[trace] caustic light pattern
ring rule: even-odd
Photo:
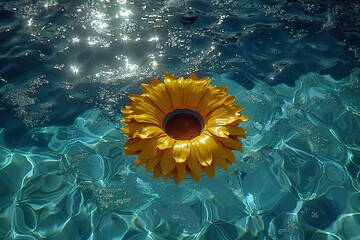
[[[142,84],[142,95],[129,94],[131,102],[122,109],[124,126],[121,128],[128,140],[124,146],[126,154],[139,154],[135,163],[137,167],[145,165],[148,172],[152,170],[154,178],[161,176],[165,179],[173,177],[175,183],[179,183],[189,174],[195,181],[199,181],[203,171],[212,179],[215,175],[216,165],[225,170],[229,169],[227,165],[235,162],[234,150],[242,151],[242,144],[238,138],[246,138],[246,131],[237,125],[242,122],[247,121],[249,118],[239,113],[243,107],[234,103],[235,97],[227,94],[227,88],[223,87],[210,85],[210,78],[206,77],[199,80],[194,73],[185,79],[182,77],[177,79],[173,76],[167,73],[163,82],[157,79],[152,79],[150,84]]]

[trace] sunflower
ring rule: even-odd
[[[188,173],[197,182],[204,171],[210,178],[214,178],[216,165],[225,170],[229,169],[227,165],[235,162],[235,157],[232,150],[242,151],[242,145],[238,137],[246,138],[246,131],[237,125],[249,119],[238,112],[244,108],[234,103],[235,97],[227,94],[227,88],[210,85],[210,77],[199,79],[194,73],[185,79],[181,77],[177,79],[167,73],[164,77],[164,83],[157,79],[152,79],[150,84],[142,84],[143,95],[129,94],[131,102],[122,109],[124,125],[121,129],[129,140],[124,144],[125,154],[139,154],[135,164],[138,167],[145,164],[147,173],[152,170],[154,178],[161,176],[165,179],[173,177],[175,183],[181,182]]]

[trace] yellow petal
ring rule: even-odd
[[[125,109],[123,109],[120,111],[124,114],[129,114],[133,113],[133,110],[124,108]]]
[[[170,178],[173,174],[173,172],[171,172],[167,174],[163,174],[163,178],[162,176],[163,180],[166,180]]]
[[[194,151],[197,159],[199,161],[202,166],[207,166],[211,164],[212,160],[212,153],[211,148],[208,147],[208,142],[209,136],[205,135],[206,134],[201,134],[201,135],[191,140],[191,151]]]
[[[125,136],[128,136],[130,133],[130,127],[127,125],[122,127],[121,126],[120,130],[123,131]]]
[[[218,93],[215,93],[211,91],[207,91],[201,101],[198,106],[198,108],[203,115],[205,116],[212,111],[218,107],[224,104],[228,95],[222,92]]]
[[[210,83],[210,78],[208,77],[204,77],[198,80],[201,81],[202,81]]]
[[[142,140],[140,139],[142,138],[135,138],[131,139],[127,140],[128,141],[124,144],[124,148],[128,148],[128,147],[137,143]]]
[[[160,163],[156,165],[153,170],[153,176],[155,179],[159,177],[160,175],[161,177],[162,171]]]
[[[212,117],[212,118],[208,120],[207,125],[208,123],[208,127],[220,126],[229,125],[239,119],[235,116],[230,114],[225,116],[219,117],[218,118]]]
[[[234,163],[236,160],[234,153],[228,148],[225,147],[224,149],[226,150],[227,154],[226,160],[230,163]]]
[[[192,74],[185,80],[196,81],[196,82],[199,81],[196,74]]]
[[[229,132],[227,128],[228,127],[222,126],[218,126],[214,127],[208,127],[207,130],[213,134],[219,137],[228,138]]]
[[[239,105],[231,104],[233,105],[220,107],[216,109],[210,113],[209,112],[208,119],[213,118],[223,118],[227,117],[232,116],[239,118],[241,116],[237,112],[241,110],[243,107]]]
[[[143,128],[148,126],[152,126],[152,124],[142,123],[132,122],[127,125],[122,127],[121,130],[124,132],[125,136],[129,137],[133,137],[134,134]]]
[[[231,138],[221,138],[215,137],[216,139],[217,140],[223,143],[224,145],[232,150],[237,150],[241,152],[243,151],[242,148],[242,144],[237,138],[236,140]]]
[[[148,93],[148,89],[151,88],[152,90],[153,86],[152,85],[144,83],[142,83],[141,86],[143,93]]]
[[[185,178],[186,174],[186,163],[181,163],[183,164],[176,164],[176,167],[173,173],[174,173],[174,182],[177,184],[181,182]]]
[[[200,177],[196,175],[192,172],[190,170],[189,175],[195,180],[193,181],[198,182],[200,178]]]
[[[195,80],[196,74],[195,76],[191,75],[187,80],[189,81],[189,84],[194,86],[187,90],[188,94],[188,97],[184,100],[186,100],[186,105],[192,108],[197,108],[200,102],[208,88],[210,83],[210,80],[208,79],[204,79],[196,81]]]
[[[236,104],[231,104],[226,107],[230,107],[231,111],[231,112],[236,113],[244,109],[244,107],[240,105]]]
[[[155,78],[152,78],[151,81],[151,85],[156,86],[162,83],[161,81]]]
[[[125,149],[124,153],[128,155],[135,155],[140,153],[142,151],[131,151],[127,149]]]
[[[179,178],[179,175],[175,167],[174,174],[174,183],[179,184],[181,182]]]
[[[179,177],[176,167],[173,172],[173,179],[176,184],[179,184],[181,181],[180,182]]]
[[[212,164],[209,166],[203,167],[204,171],[205,171],[209,178],[214,178],[215,174],[215,169],[214,164]]]
[[[130,142],[127,146],[125,143],[125,148],[129,150],[129,151],[133,151],[133,152],[137,151],[141,151],[144,147],[145,143],[149,140],[147,139],[141,139],[141,140],[135,143],[130,144]]]
[[[163,150],[168,148],[172,148],[175,142],[175,140],[166,135],[167,136],[161,137],[159,138],[158,143],[158,148],[159,150]]]
[[[138,101],[143,101],[143,96],[138,94],[129,94],[129,97],[133,102]]]
[[[164,134],[164,132],[161,128],[157,126],[150,125],[142,128],[138,128],[138,130],[134,133],[133,137],[148,138],[152,138],[161,134]]]
[[[230,115],[234,115],[232,111],[231,112],[231,107],[220,107],[222,108],[213,109],[215,110],[210,113],[209,114],[208,118],[217,118],[221,117],[225,115],[225,116]]]
[[[174,170],[175,166],[175,161],[172,155],[172,149],[170,148],[171,149],[167,148],[169,149],[165,149],[162,157],[160,161],[161,166],[162,170],[162,171],[165,175],[170,173]]]
[[[178,140],[180,141],[176,141],[173,147],[173,156],[176,162],[178,163],[182,163],[186,161],[190,154],[190,142],[187,140]]]
[[[240,127],[237,127],[227,126],[228,132],[229,130],[230,135],[234,135],[239,136],[245,138],[246,138],[246,130]]]
[[[139,156],[139,158],[144,159],[149,159],[155,157],[157,151],[157,147],[156,149],[158,139],[157,138],[153,138],[151,139],[145,143],[143,148]]]
[[[156,105],[163,113],[167,113],[171,108],[172,107],[171,103],[171,99],[169,93],[166,88],[165,85],[166,84],[160,84],[155,87],[154,87],[150,85],[143,85],[142,87],[147,90],[146,97],[154,104],[152,105]]]
[[[131,110],[133,106],[133,102],[131,102],[127,104],[124,109],[126,109]]]
[[[218,157],[219,156],[214,156],[213,159],[214,164],[218,165],[221,168],[226,171],[228,170],[228,167],[226,159]]]
[[[214,94],[227,93],[228,88],[227,87],[217,86],[211,86],[210,88],[213,93]]]
[[[179,91],[181,91],[181,102],[182,102],[186,105],[187,102],[189,98],[193,98],[192,92],[191,89],[195,87],[194,82],[190,80],[181,78],[180,80],[179,78],[179,83],[180,87]]]
[[[143,159],[137,158],[135,162],[135,166],[138,167],[139,167],[148,161],[148,159]]]
[[[225,94],[215,94],[217,95],[212,95],[208,100],[207,104],[207,108],[211,109],[210,110],[209,112],[214,109],[224,104],[227,98],[227,95]]]
[[[222,158],[227,158],[228,156],[228,152],[227,154],[226,148],[222,143],[213,138],[211,134],[209,132],[205,131],[204,130],[204,134],[208,135],[209,137],[208,141],[209,145],[209,147],[211,147],[213,154],[218,156]]]
[[[126,105],[125,105],[124,109],[131,109],[133,104],[131,101],[130,103],[129,103]]]
[[[174,108],[176,108],[182,105],[183,104],[181,101],[181,91],[179,91],[180,85],[179,87],[179,82],[171,75],[167,73],[166,75],[165,73],[164,82],[167,90],[168,90],[171,100],[173,109]]]
[[[247,121],[250,119],[246,116],[241,114],[240,118],[242,121],[243,122]]]
[[[159,119],[154,117],[154,116],[147,114],[133,114],[127,117],[129,119],[133,119],[138,122],[146,123],[150,123],[155,125],[160,126],[161,123],[160,123]]]
[[[134,121],[133,119],[130,119],[126,117],[125,117],[121,119],[120,122],[127,123]]]
[[[227,96],[226,101],[225,100],[224,105],[228,105],[232,104],[235,100],[235,96]]]
[[[239,114],[237,116],[237,120],[230,124],[228,125],[233,126],[237,126],[238,124],[249,120],[250,119],[246,116]]]
[[[196,155],[194,151],[191,151],[190,155],[187,160],[186,163],[190,171],[199,178],[200,178],[201,174],[201,166],[199,162],[196,157]]]
[[[157,153],[155,157],[149,160],[146,164],[146,171],[148,172],[152,170],[160,161],[163,155],[163,151],[157,151]]]
[[[142,114],[144,113],[152,116],[159,119],[159,122],[164,115],[164,114],[159,107],[155,104],[149,99],[144,95],[145,96],[135,97],[137,98],[132,97],[131,99],[133,100],[133,105],[132,110],[137,114]]]
[[[121,129],[124,133],[124,135],[130,138],[151,138],[155,136],[157,136],[161,134],[165,134],[163,130],[158,126],[152,124],[144,123],[132,122],[127,125],[121,128]]]
[[[208,101],[208,100],[211,96],[211,91],[208,87],[203,94],[203,95],[196,108],[198,109],[198,111],[203,115],[201,116],[206,116],[208,111],[207,106],[206,108]]]

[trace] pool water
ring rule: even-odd
[[[356,1],[307,1],[165,0],[161,1],[135,0],[50,0],[44,1],[24,0],[20,1],[0,1],[0,239],[287,239],[360,239],[360,3]],[[210,179],[204,174],[198,183],[189,178],[177,185],[171,180],[153,179],[152,174],[134,166],[136,156],[124,155],[123,146],[127,139],[120,130],[121,109],[129,102],[128,94],[141,92],[141,83],[149,83],[152,77],[162,78],[167,71],[178,77],[196,73],[199,77],[210,76],[214,85],[228,87],[228,92],[236,97],[236,103],[244,106],[243,114],[251,119],[242,125],[247,131],[247,138],[243,142],[244,151],[236,154],[236,161],[227,172],[217,168],[215,179]]]

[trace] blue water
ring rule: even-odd
[[[165,0],[161,1],[129,0],[51,0],[43,1],[27,0],[23,1],[0,1],[0,239],[287,239],[360,239],[360,3],[356,1],[307,1]],[[162,78],[165,72],[185,77],[194,72],[200,77],[211,76],[213,85],[228,86],[229,93],[237,97],[236,102],[246,108],[241,112],[251,118],[243,126],[248,132],[243,153],[236,153],[237,162],[226,172],[218,168],[215,179],[208,179],[205,174],[197,184],[189,178],[177,186],[170,180],[155,179],[142,168],[134,167],[135,156],[123,155],[123,145],[126,140],[119,129],[120,110],[128,101],[128,94],[141,92],[140,84],[154,77]]]

